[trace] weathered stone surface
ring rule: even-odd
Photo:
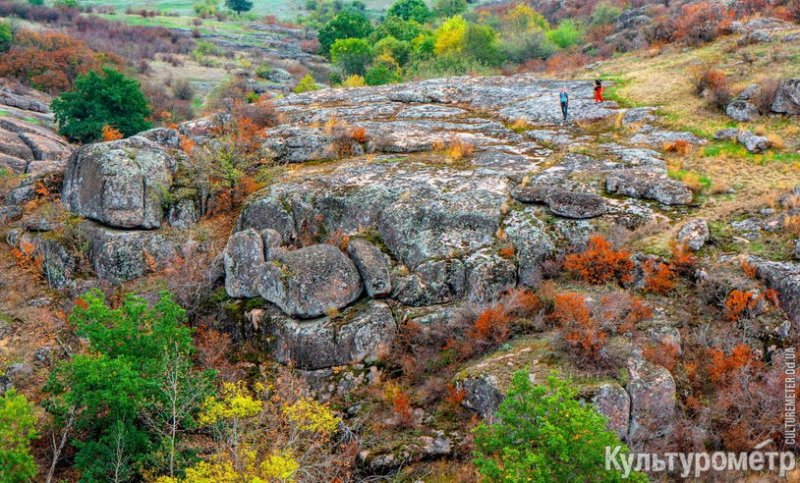
[[[620,170],[611,173],[606,179],[606,189],[611,193],[615,193],[636,198],[652,199],[667,205],[679,205],[691,203],[693,195],[686,185],[679,181],[649,172],[634,170]]]
[[[551,212],[559,216],[578,219],[593,218],[605,214],[607,210],[605,200],[600,196],[590,193],[585,193],[565,191],[557,191],[548,195],[545,200]]]
[[[608,382],[600,385],[594,392],[591,398],[591,402],[597,411],[608,419],[608,429],[615,432],[621,438],[627,438],[630,420],[630,410],[631,400],[629,395],[623,387],[616,383]]]
[[[413,273],[402,275],[394,275],[392,283],[393,287],[392,296],[406,305],[419,306],[445,303],[460,299],[464,295],[466,280],[466,274],[463,262],[458,259],[447,259],[443,260],[432,260],[420,264]]]
[[[744,122],[750,122],[757,118],[758,114],[758,109],[752,104],[743,100],[737,100],[727,105],[726,110],[726,114],[731,118],[737,121]]]
[[[756,135],[748,130],[740,130],[737,136],[737,141],[745,147],[750,153],[760,153],[769,148],[769,140],[765,137]]]
[[[386,350],[391,343],[396,333],[396,325],[391,312],[385,303],[370,300],[365,306],[355,306],[346,310],[337,318],[324,317],[319,319],[303,321],[293,319],[280,315],[262,318],[258,323],[264,325],[264,329],[273,339],[273,356],[280,362],[286,364],[291,363],[302,369],[317,369],[363,362],[372,363],[376,361],[381,351]]]
[[[796,327],[800,327],[800,264],[788,262],[780,262],[770,261],[757,257],[749,257],[748,262],[757,269],[757,276],[767,282],[770,287],[778,291],[781,306]]]
[[[332,310],[341,309],[356,300],[363,290],[358,271],[353,261],[333,245],[320,244],[289,251],[279,250],[263,265],[258,286],[258,293],[265,299],[275,304],[286,314],[300,318],[313,318]]]
[[[479,303],[489,303],[497,300],[506,291],[515,287],[517,282],[517,268],[513,261],[502,257],[493,250],[487,249],[477,252],[465,260],[467,274],[466,283],[466,298],[471,301]]]
[[[367,293],[370,297],[377,298],[389,295],[392,289],[390,273],[386,255],[383,254],[380,249],[368,241],[360,238],[354,238],[350,240],[348,247],[348,253],[353,260],[362,278]]]
[[[664,437],[672,432],[675,416],[676,388],[674,380],[669,372],[664,368],[645,361],[633,367],[629,367],[630,379],[626,387],[631,402],[630,406],[631,416],[628,440],[644,441]]]
[[[792,115],[800,115],[800,79],[787,79],[782,82],[779,88],[771,108],[773,112]]]
[[[115,284],[143,276],[151,268],[146,258],[152,258],[158,268],[163,267],[176,258],[177,251],[174,245],[163,236],[149,231],[121,230],[113,229],[89,222],[84,222],[80,228],[85,239],[89,242],[88,257],[94,271],[98,278],[109,281]]]
[[[68,208],[77,214],[116,228],[159,228],[163,215],[164,194],[171,188],[173,175],[178,165],[178,160],[161,146],[143,136],[134,136],[127,139],[84,146],[75,151],[69,160],[64,180],[63,201]]]
[[[682,227],[678,233],[677,238],[678,242],[685,244],[689,248],[694,251],[699,250],[708,240],[710,236],[710,233],[707,221],[704,219],[696,219],[688,222]]]
[[[704,140],[689,132],[657,131],[650,131],[636,134],[631,139],[631,143],[636,144],[641,144],[660,149],[666,144],[670,144],[680,141],[695,145],[699,145],[706,144]]]
[[[252,228],[235,233],[229,238],[223,256],[225,271],[225,285],[227,294],[233,298],[258,296],[258,286],[265,261],[264,243],[261,235]]]
[[[500,391],[496,377],[489,374],[479,376],[467,379],[462,383],[466,395],[462,403],[465,407],[476,412],[485,419],[491,419],[496,412],[505,395]]]
[[[518,278],[519,284],[531,288],[537,288],[542,276],[541,263],[555,252],[554,244],[547,233],[543,223],[529,207],[524,210],[512,212],[505,220],[505,232],[508,239],[514,246],[518,262]]]

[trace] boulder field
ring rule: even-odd
[[[431,320],[452,318],[462,307],[490,304],[515,287],[538,288],[549,260],[584,246],[591,233],[625,231],[690,212],[695,201],[691,189],[669,175],[660,150],[667,142],[705,143],[691,133],[663,131],[652,108],[622,109],[613,102],[593,103],[591,81],[549,81],[522,75],[507,77],[462,77],[367,88],[322,90],[274,100],[283,122],[264,133],[260,154],[280,169],[267,186],[251,195],[238,214],[224,249],[206,270],[231,299],[249,299],[243,334],[280,362],[314,374],[347,364],[372,364],[393,343],[399,322],[414,320],[424,327]],[[89,145],[55,155],[65,165],[60,197],[74,219],[53,225],[22,222],[7,232],[8,244],[33,246],[42,253],[44,274],[55,289],[76,290],[86,285],[74,275],[84,257],[96,278],[116,285],[137,278],[177,257],[188,258],[186,234],[208,210],[209,196],[191,181],[195,161],[180,150],[182,136],[198,144],[213,143],[213,128],[229,121],[224,113],[169,129],[158,128],[127,139]],[[596,380],[586,384],[585,397],[610,418],[612,426],[626,440],[636,434],[654,438],[671,432],[676,386],[668,370],[646,361],[628,340],[610,347],[626,381]],[[467,367],[456,381],[468,392],[463,404],[489,418],[502,398],[510,367],[528,367],[536,377],[552,370],[573,374],[576,370],[550,356],[549,334],[543,334]],[[783,293],[798,293],[800,269],[796,263],[756,260],[757,273]],[[704,220],[688,223],[677,236],[698,251],[710,236]],[[28,179],[3,199],[5,213],[19,208],[43,174]],[[675,321],[668,320],[651,328],[658,337],[680,342]],[[562,124],[557,94],[562,85],[571,91],[570,120]],[[9,165],[27,173],[37,157],[21,148]],[[624,125],[624,139],[610,142],[596,131]],[[796,302],[788,301],[788,311],[797,318]],[[6,130],[9,139],[23,139],[17,131]],[[75,253],[75,240],[80,240],[81,254]]]

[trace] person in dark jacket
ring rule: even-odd
[[[566,123],[568,118],[569,96],[568,92],[566,87],[562,87],[560,91],[560,96],[559,94],[561,108],[563,116],[563,122]]]

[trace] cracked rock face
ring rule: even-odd
[[[0,168],[5,168],[16,173],[38,174],[46,172],[62,171],[66,160],[72,151],[72,147],[53,130],[53,118],[48,106],[49,100],[42,94],[23,87],[8,87],[0,85],[0,146]]]
[[[163,210],[165,193],[169,191],[179,160],[164,148],[141,134],[123,140],[87,145],[76,150],[70,158],[66,168],[63,191],[63,202],[74,213],[115,228],[128,228],[151,229],[160,227],[164,214]]]

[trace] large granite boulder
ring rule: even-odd
[[[749,257],[748,263],[756,268],[758,277],[766,281],[769,286],[778,292],[781,306],[796,327],[800,327],[800,263],[770,261],[757,257]]]
[[[662,367],[644,361],[634,364],[630,364],[629,370],[630,378],[626,386],[626,390],[630,396],[630,410],[631,416],[628,440],[643,441],[664,437],[672,432],[675,419],[676,389],[675,382],[669,371]]]
[[[630,169],[626,169],[613,172],[606,177],[606,188],[608,192],[636,198],[651,199],[667,205],[683,205],[691,203],[693,197],[692,193],[684,183],[653,172]]]
[[[783,81],[779,88],[771,108],[773,112],[792,115],[800,115],[800,79],[789,79]]]
[[[359,297],[363,288],[358,270],[352,260],[335,246],[327,244],[319,244],[295,250],[276,250],[269,260],[263,264],[258,285],[258,292],[264,299],[275,304],[286,314],[300,318],[313,318],[349,305]]]
[[[703,247],[710,237],[710,232],[707,221],[704,219],[696,219],[688,222],[682,227],[678,233],[677,238],[678,242],[687,246],[691,250],[696,251]]]
[[[380,249],[365,239],[357,238],[352,238],[348,245],[348,253],[353,260],[362,278],[368,296],[375,298],[386,296],[391,293],[392,287],[388,261],[386,255],[382,253]]]
[[[228,241],[223,256],[225,271],[225,286],[228,296],[236,298],[249,298],[258,296],[258,285],[265,262],[265,253],[262,235],[252,229],[248,229],[232,234]]]
[[[744,122],[750,122],[757,118],[759,113],[757,107],[750,103],[744,100],[737,100],[727,105],[726,110],[726,114],[731,118],[737,121]]]
[[[257,323],[263,326],[262,330],[269,335],[275,359],[284,364],[291,364],[300,369],[318,369],[363,362],[372,363],[378,359],[381,352],[388,349],[396,333],[396,325],[390,309],[384,302],[370,301],[364,305],[360,304],[349,308],[336,317],[326,317],[310,320],[297,320],[281,315],[262,316]]]
[[[67,165],[63,190],[63,202],[74,213],[100,222],[111,227],[147,229],[158,228],[164,215],[165,194],[169,192],[178,164],[178,158],[160,145],[143,136],[135,136],[126,139],[83,146],[74,152]]]

